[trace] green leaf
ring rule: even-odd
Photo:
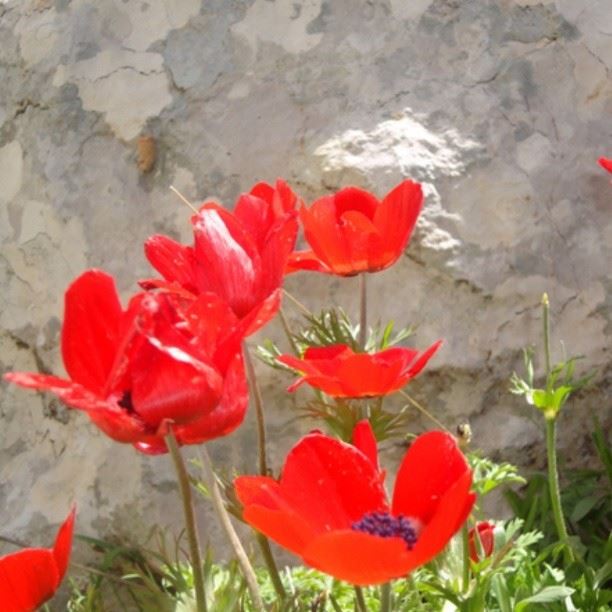
[[[516,604],[514,612],[523,612],[523,610],[527,610],[529,604],[536,603],[548,603],[564,599],[574,593],[575,589],[564,586],[549,586],[551,587],[546,587],[534,595],[522,600]]]

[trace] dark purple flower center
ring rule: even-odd
[[[374,512],[365,514],[359,521],[354,522],[350,527],[354,530],[359,531],[385,538],[392,537],[399,537],[403,539],[408,549],[412,549],[417,540],[417,532],[412,521],[404,516],[393,516],[386,512]]]
[[[117,403],[129,413],[134,412],[134,408],[132,400],[131,391],[124,391],[121,397]]]

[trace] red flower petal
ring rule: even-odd
[[[379,205],[378,199],[370,193],[357,187],[348,187],[340,190],[333,197],[337,220],[340,221],[347,212],[356,212],[362,215],[368,220],[372,220]]]
[[[339,579],[358,585],[370,585],[383,583],[406,574],[410,570],[412,556],[401,538],[384,538],[353,530],[338,530],[315,537],[304,550],[303,557],[308,564]]]
[[[26,549],[0,558],[0,600],[3,612],[32,612],[53,596],[65,574],[70,556],[75,510],[73,509],[59,531],[53,549],[33,548]]]
[[[225,376],[221,399],[213,409],[190,423],[183,425],[178,425],[173,428],[179,444],[198,444],[219,437],[227,435],[236,429],[244,419],[248,405],[249,396],[242,355],[237,353],[230,365]]]
[[[244,507],[243,516],[244,520],[283,547],[300,555],[306,545],[315,535],[317,530],[310,523],[300,516],[299,509],[294,508],[284,497],[279,484],[273,479],[263,476],[243,476],[235,479],[234,484],[237,496]]]
[[[145,436],[145,428],[143,422],[119,407],[115,403],[101,399],[77,383],[50,376],[34,373],[12,372],[4,375],[5,379],[26,388],[31,388],[43,391],[49,391],[55,394],[68,406],[86,412],[90,418],[106,435],[119,442],[133,442]]]
[[[194,221],[195,245],[195,256],[198,262],[199,275],[197,288],[201,291],[211,291],[219,295],[228,302],[239,317],[245,315],[253,306],[253,296],[256,290],[256,282],[260,273],[260,263],[259,256],[252,241],[232,215],[219,208],[205,205]]]
[[[489,556],[493,553],[495,540],[494,531],[494,525],[488,522],[484,521],[478,523],[475,528],[470,529],[468,539],[469,554],[472,561],[476,563]]]
[[[603,168],[609,172],[612,173],[612,159],[608,159],[604,157],[601,157],[598,161],[602,168]]]
[[[145,255],[153,267],[168,281],[173,282],[193,292],[197,291],[194,273],[195,260],[193,248],[179,243],[164,235],[153,235],[145,241]]]
[[[290,255],[285,269],[285,273],[288,274],[302,270],[305,270],[321,272],[332,274],[332,270],[319,259],[312,250],[305,250],[303,251],[295,251]]]
[[[416,518],[426,525],[437,512],[441,498],[456,482],[466,474],[470,475],[469,467],[454,438],[450,434],[440,431],[431,431],[419,436],[408,450],[398,470],[393,497],[393,514]]]
[[[363,419],[356,424],[353,430],[352,437],[352,443],[357,448],[369,459],[377,470],[379,470],[377,441],[370,423],[367,419]]]
[[[65,296],[65,316],[62,331],[61,345],[64,364],[71,378],[91,391],[98,393],[102,393],[114,360],[119,339],[119,333],[122,315],[122,310],[113,278],[100,270],[88,270],[76,279],[67,290]]]
[[[300,513],[303,517],[321,530],[345,528],[368,512],[387,509],[386,496],[380,481],[378,472],[369,459],[351,445],[318,433],[312,433],[303,438],[288,454],[280,481],[284,497],[295,507],[300,509]]]
[[[258,283],[257,294],[260,299],[267,297],[271,292],[281,286],[284,276],[287,263],[295,245],[298,229],[297,216],[294,214],[278,221],[266,236],[266,242],[261,251],[261,276]]]
[[[408,371],[410,378],[416,377],[424,368],[440,347],[444,341],[438,340],[428,348],[410,364]]]
[[[406,246],[415,225],[423,203],[423,195],[421,185],[410,180],[406,180],[396,187],[383,199],[374,216],[374,222],[380,234],[384,239],[384,249],[371,258],[371,263],[377,270],[390,266],[399,258]]]

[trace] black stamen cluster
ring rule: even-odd
[[[403,516],[393,516],[386,512],[373,512],[364,515],[362,518],[351,525],[351,529],[382,537],[399,537],[403,539],[406,544],[408,549],[412,549],[417,540],[417,535],[410,519]]]

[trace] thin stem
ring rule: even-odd
[[[254,608],[259,612],[265,612],[264,605],[260,595],[255,573],[251,565],[244,549],[232,525],[221,495],[206,446],[202,444],[200,456],[206,479],[211,495],[214,507],[223,528],[224,529],[240,565],[249,590]]]
[[[355,597],[355,601],[358,612],[368,612],[362,588],[355,585],[354,587]]]
[[[292,334],[287,320],[283,311],[281,307],[279,310],[279,315],[280,319],[284,332],[291,347],[292,352],[297,356],[299,356],[300,352],[298,347]]]
[[[542,297],[543,323],[544,355],[545,353],[546,383],[547,389],[549,384],[549,377],[551,370],[550,340],[549,309],[550,311],[548,295],[545,292]]]
[[[559,539],[566,547],[566,558],[569,562],[573,562],[573,554],[569,545],[568,535],[563,513],[561,502],[559,486],[557,461],[556,446],[556,418],[546,419],[546,434],[547,450],[549,491],[554,519]]]
[[[193,211],[197,214],[199,214],[199,212],[195,206],[173,186],[171,184],[170,189],[175,195],[176,195]]]
[[[546,435],[549,491],[554,521],[559,539],[566,547],[564,554],[567,562],[573,562],[573,554],[569,544],[568,534],[562,509],[559,484],[556,447],[556,419],[557,413],[545,414],[546,426]],[[549,391],[551,366],[550,344],[549,299],[545,292],[542,297],[543,325],[543,334],[546,375],[546,387]]]
[[[248,384],[253,396],[255,406],[258,437],[258,451],[259,473],[264,476],[268,475],[267,461],[266,456],[266,441],[265,422],[263,408],[263,402],[260,390],[258,386],[254,369],[248,346],[244,343],[243,348]]]
[[[298,309],[302,311],[303,314],[310,316],[314,315],[305,305],[289,292],[285,289],[283,289],[284,294],[296,305]]]
[[[403,390],[400,390],[399,393],[413,406],[418,410],[424,415],[435,423],[439,427],[444,430],[450,433],[450,430],[439,420],[432,414],[423,406]]]
[[[196,526],[194,509],[189,478],[185,465],[174,434],[170,426],[165,437],[166,444],[173,461],[177,475],[185,516],[185,523],[189,546],[193,573],[197,612],[207,612],[206,595],[203,574],[203,568],[200,553],[197,528]]]
[[[469,550],[469,534],[467,524],[464,524],[461,531],[462,543],[463,568],[462,577],[463,582],[462,587],[462,592],[467,593],[469,586],[470,561]]]
[[[244,347],[244,352],[247,376],[249,387],[253,395],[255,405],[258,436],[259,460],[259,471],[261,475],[268,476],[268,470],[266,454],[266,443],[265,420],[263,408],[263,402],[252,361],[248,347],[245,342]],[[283,599],[287,596],[279,574],[278,569],[267,539],[263,534],[257,533],[257,540],[267,567],[274,587],[279,597]]]
[[[359,275],[360,291],[360,313],[359,336],[358,342],[361,348],[365,350],[367,339],[367,273],[364,272]]]
[[[256,537],[259,546],[275,590],[278,596],[281,600],[285,599],[287,594],[283,584],[274,558],[272,552],[269,541],[263,534],[257,532]]]
[[[392,583],[388,582],[381,585],[380,590],[381,604],[380,608],[380,612],[391,612],[392,608],[392,599],[391,584]]]

